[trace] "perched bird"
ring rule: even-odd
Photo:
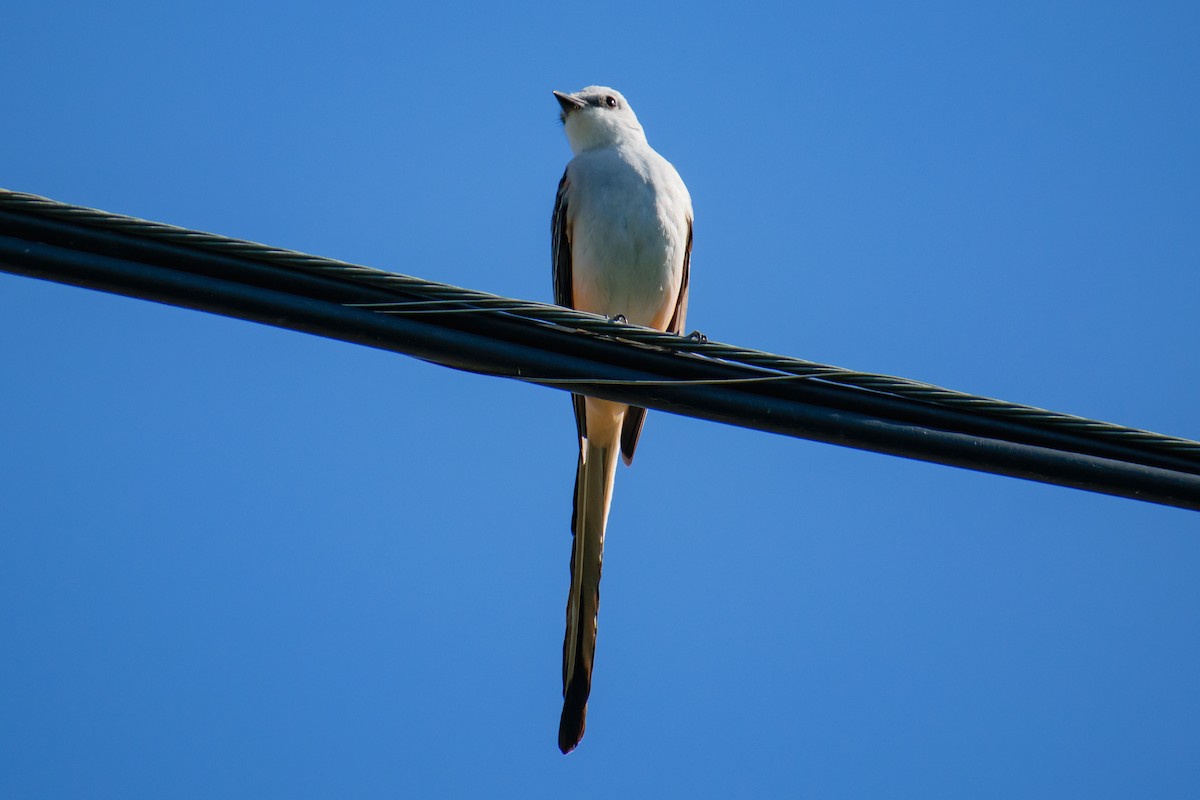
[[[556,304],[681,334],[687,309],[693,217],[690,195],[674,167],[649,146],[643,129],[628,102],[619,92],[604,86],[590,86],[574,93],[554,92],[573,156],[559,184],[552,220],[552,251],[554,296]],[[571,585],[567,603],[563,666],[563,704],[558,745],[565,755],[582,740],[593,666],[603,546],[619,451],[626,464],[631,463],[647,411],[643,408],[577,395],[572,396],[580,449],[577,467],[572,525]]]

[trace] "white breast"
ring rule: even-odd
[[[681,282],[691,205],[687,190],[674,168],[646,145],[639,148],[617,147],[586,151],[573,159],[568,168],[569,193],[567,198],[572,247],[573,296],[576,308],[609,316],[624,315],[629,322],[662,329],[669,323]]]

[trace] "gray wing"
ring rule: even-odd
[[[573,309],[573,281],[571,247],[571,235],[568,208],[569,170],[565,170],[558,187],[552,219],[552,269],[554,304]],[[582,395],[573,394],[572,399],[578,435],[581,440],[586,437],[585,403]]]
[[[689,218],[685,250],[682,268],[681,285],[674,312],[668,327],[668,331],[677,335],[682,335],[688,307],[690,279],[690,255],[692,250],[693,236],[693,221]]]
[[[558,305],[573,309],[572,272],[570,233],[568,223],[567,194],[569,186],[568,174],[565,170],[558,186],[552,218],[552,258],[554,302]]]

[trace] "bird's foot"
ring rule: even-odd
[[[708,341],[708,337],[698,330],[693,330],[688,336],[689,339],[700,344],[706,344]]]
[[[627,318],[622,314],[617,314],[609,317],[609,321],[619,324],[627,324],[628,322]]]

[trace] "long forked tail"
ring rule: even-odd
[[[582,739],[585,728],[587,702],[590,691],[594,654],[604,536],[611,498],[620,443],[615,440],[597,445],[585,439],[577,469],[572,529],[571,586],[567,604],[563,660],[564,701],[559,730],[559,748],[565,754],[574,749]]]

